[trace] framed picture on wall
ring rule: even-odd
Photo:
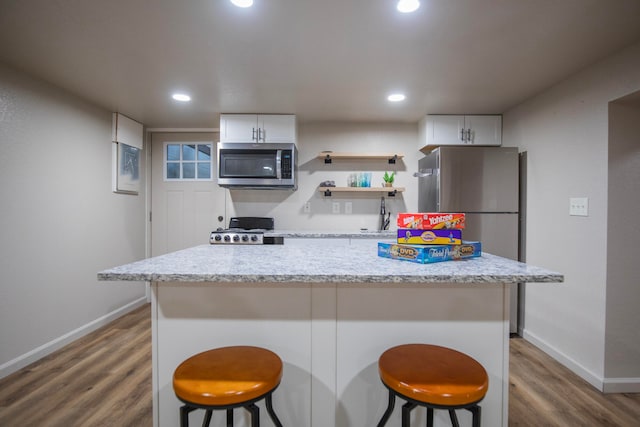
[[[117,193],[132,194],[137,195],[140,190],[141,176],[141,153],[143,146],[143,125],[117,112],[112,114],[112,162],[113,166],[112,181],[112,190]]]
[[[134,194],[138,194],[140,187],[140,161],[141,149],[119,142],[113,142],[113,153],[115,170],[113,175],[114,177],[113,190],[119,193]]]

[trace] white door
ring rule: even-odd
[[[151,254],[154,256],[202,244],[208,244],[209,233],[219,227],[225,228],[225,190],[217,185],[215,177],[216,165],[216,142],[219,137],[218,133],[152,133],[151,138],[152,187],[151,216]]]

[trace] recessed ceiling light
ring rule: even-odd
[[[251,7],[253,4],[253,0],[231,0],[231,1],[235,6],[244,8]]]
[[[410,13],[415,11],[419,8],[420,4],[419,0],[399,0],[397,4],[397,8],[399,12],[406,13]]]
[[[191,99],[192,98],[188,95],[181,93],[176,93],[172,95],[172,98],[177,101],[186,102],[190,101]]]
[[[406,98],[404,94],[390,94],[387,99],[391,102],[397,102],[405,100],[405,98]]]

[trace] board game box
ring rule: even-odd
[[[453,244],[458,245],[462,243],[462,230],[458,229],[435,229],[431,230],[411,229],[405,228],[397,230],[397,243],[404,244]]]
[[[378,243],[378,256],[388,258],[401,260],[424,264],[455,260],[459,260],[477,257],[481,257],[481,242],[464,242],[460,245],[410,245],[381,242]]]
[[[428,230],[433,229],[465,229],[465,213],[399,213],[397,217],[397,224],[399,228],[404,228]]]

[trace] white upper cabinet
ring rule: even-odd
[[[502,115],[427,115],[420,121],[419,130],[421,144],[426,146],[426,148],[431,148],[443,145],[466,145],[499,146],[502,144],[501,136],[502,126]]]
[[[295,143],[297,134],[296,131],[296,119],[295,115],[247,114],[220,114],[220,138],[221,142],[273,143]]]

